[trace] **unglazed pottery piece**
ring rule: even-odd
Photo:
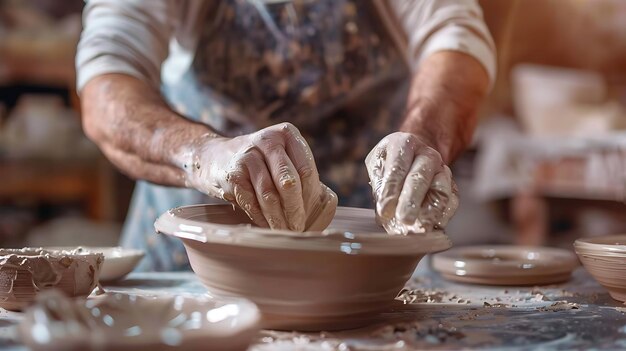
[[[186,248],[192,268],[213,295],[247,297],[258,305],[263,315],[262,327],[275,329],[326,330],[346,329],[368,324],[376,314],[392,305],[397,294],[410,277],[418,262],[425,254],[448,249],[452,244],[442,232],[405,235],[389,235],[377,224],[373,210],[339,207],[330,226],[322,232],[310,232],[298,233],[253,227],[245,213],[228,205],[197,205],[176,208],[164,213],[155,224],[157,232],[181,238]]]
[[[19,310],[31,304],[40,291],[53,288],[61,290],[69,296],[88,296],[99,281],[99,276],[103,258],[103,254],[83,252],[79,250],[47,250],[39,248],[24,248],[22,249],[0,249],[0,307],[10,310]]]
[[[33,350],[216,350],[224,351],[245,350],[257,333],[260,316],[258,309],[253,303],[242,299],[216,299],[204,296],[159,295],[151,296],[139,296],[117,293],[110,293],[85,300],[75,300],[67,298],[56,292],[47,292],[45,296],[38,297],[38,303],[29,308],[19,326],[20,335],[24,343]]]
[[[591,238],[582,238],[575,241],[574,246],[576,252],[583,265],[590,274],[603,286],[608,290],[611,297],[619,301],[626,302],[626,235],[614,235]]]
[[[109,282],[118,280],[130,273],[145,255],[144,250],[133,249],[118,247],[81,247],[76,249],[84,252],[101,253],[104,255],[104,261],[101,269],[99,281],[103,282]],[[69,250],[74,248],[64,247],[54,247],[49,249],[62,250]]]
[[[569,279],[572,272],[578,265],[575,255],[567,250],[543,247],[507,246],[471,246],[455,248],[443,253],[438,254],[433,257],[433,268],[447,279],[464,283],[469,283],[491,285],[535,285],[559,283]]]

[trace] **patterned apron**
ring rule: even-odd
[[[301,132],[311,147],[323,182],[337,192],[341,206],[372,207],[373,202],[363,159],[378,141],[397,128],[403,115],[410,78],[410,73],[400,52],[389,37],[374,7],[369,1],[346,0],[220,0],[210,9],[201,29],[196,55],[190,69],[178,83],[163,87],[164,96],[175,110],[191,119],[202,121],[227,137],[245,134],[285,121],[293,123]],[[137,270],[175,270],[190,269],[182,243],[178,240],[154,233],[153,224],[158,215],[175,206],[203,203],[220,202],[194,190],[163,187],[141,181],[137,184],[121,241],[124,246],[144,249],[148,253]]]

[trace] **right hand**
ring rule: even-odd
[[[187,175],[187,184],[209,195],[223,199],[239,206],[245,211],[255,224],[264,227],[301,232],[305,230],[322,230],[330,223],[337,205],[337,195],[319,180],[319,174],[310,148],[296,127],[289,123],[283,123],[260,130],[254,133],[233,138],[221,138],[207,137],[198,142],[191,155],[183,165]]]

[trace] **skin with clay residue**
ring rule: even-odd
[[[190,187],[241,206],[257,225],[277,229],[305,230],[307,222],[315,222],[320,227],[332,218],[336,196],[321,184],[309,149],[301,135],[289,123],[272,126],[251,134],[230,139],[222,137],[208,125],[195,122],[173,111],[154,86],[126,74],[104,74],[91,79],[81,91],[82,119],[85,132],[117,167],[131,177],[169,186]],[[462,52],[440,51],[423,59],[413,77],[407,100],[406,116],[399,130],[411,135],[438,152],[447,165],[471,142],[479,104],[488,92],[489,78],[483,66],[475,58]],[[419,155],[411,161],[403,155],[410,151],[399,146],[397,170],[416,174],[445,173],[439,187],[445,190],[439,196],[430,196],[432,206],[422,209],[410,188],[401,199],[402,179],[383,176],[371,177],[377,172],[394,171],[384,164],[381,157],[369,157],[367,165],[379,209],[385,209],[380,215],[390,224],[397,216],[404,232],[409,225],[423,224],[412,217],[444,226],[458,205],[455,193],[448,193],[447,171],[443,165],[427,163],[433,154]],[[332,201],[321,211],[313,209],[325,192]],[[418,167],[421,161],[435,168],[417,172],[411,170],[412,166]],[[398,133],[393,133],[382,141],[396,140]],[[432,187],[420,186],[413,190],[421,192]],[[317,220],[311,220],[311,213],[319,213]],[[398,138],[397,142],[406,142],[406,138]],[[396,154],[386,161],[391,164]],[[378,147],[371,152],[378,155]]]
[[[325,227],[332,219],[337,203],[337,197],[330,189],[320,182],[318,172],[310,148],[298,131],[292,124],[284,123],[263,129],[254,133],[233,138],[201,138],[198,143],[191,148],[180,153],[182,167],[186,172],[189,185],[209,195],[223,199],[237,205],[244,210],[257,226],[301,232],[309,229],[314,222],[317,227]]]
[[[396,234],[421,233],[444,228],[458,206],[458,198],[456,188],[449,167],[445,165],[439,153],[424,143],[417,137],[409,133],[398,132],[390,135],[382,140],[366,158],[366,163],[376,203],[376,209],[381,223],[388,232]]]

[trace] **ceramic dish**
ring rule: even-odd
[[[615,235],[592,238],[584,238],[576,240],[574,244],[575,251],[586,270],[603,286],[608,290],[611,297],[622,302],[626,302],[626,235]]]
[[[85,300],[73,300],[52,292],[36,304],[27,310],[19,326],[20,335],[24,343],[33,350],[215,350],[225,351],[245,350],[258,332],[259,313],[257,307],[251,302],[241,299],[214,299],[203,296],[158,295],[154,296],[137,296],[117,293],[107,294]]]
[[[99,253],[89,253],[76,250],[47,250],[39,248],[24,248],[22,249],[0,249],[0,307],[10,310],[19,310],[31,304],[40,291],[53,288],[59,289],[69,296],[88,296],[98,283],[101,266],[103,261],[103,255]]]
[[[102,253],[104,256],[104,261],[101,268],[100,277],[100,282],[109,282],[121,279],[131,272],[145,255],[143,250],[131,249],[119,247],[80,247],[80,249],[86,252]],[[73,248],[65,247],[54,247],[50,249],[68,250]]]
[[[410,277],[418,262],[425,254],[445,250],[452,245],[442,232],[402,236],[386,234],[376,222],[373,210],[339,207],[329,228],[322,232],[297,233],[286,231],[274,231],[253,226],[245,213],[228,205],[198,205],[172,209],[161,216],[155,224],[156,231],[183,239],[192,268],[211,293],[218,296],[236,296],[247,297],[258,305],[263,314],[263,327],[276,329],[325,330],[351,328],[369,323],[369,318],[393,304],[394,298]]]
[[[448,279],[459,282],[492,285],[534,285],[560,283],[569,279],[572,272],[578,265],[575,255],[568,251],[554,248],[513,246],[471,246],[456,248],[433,256],[433,268]]]

